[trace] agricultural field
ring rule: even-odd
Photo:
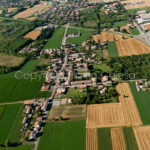
[[[150,116],[149,118],[150,108],[149,110],[150,106],[150,100],[149,102],[150,92],[148,91],[144,91],[138,92],[137,90],[134,82],[130,83],[129,83],[131,90],[135,100],[136,104],[142,120],[144,125],[149,125],[150,123]]]
[[[71,106],[67,106],[53,107],[50,112],[50,114],[48,118],[51,120],[55,118],[58,119],[61,117],[66,118],[73,120],[76,119],[81,119],[79,120],[87,118],[86,117],[86,107],[88,106],[84,105],[73,105]]]
[[[118,41],[116,41],[117,49],[120,57],[121,56],[125,56],[138,55],[148,53],[150,53],[150,47],[148,46],[144,43],[138,40],[133,38],[128,38],[130,39],[122,39]]]
[[[72,27],[68,28],[67,33],[68,34],[78,34],[80,31],[80,29],[76,28],[70,28]]]
[[[138,146],[136,140],[133,129],[132,127],[123,127],[124,139],[125,139],[126,147],[127,150],[138,150]]]
[[[0,105],[0,110],[1,108],[2,107],[3,111],[3,113],[0,118],[0,133],[1,135],[0,140],[0,144],[4,144],[6,140],[7,139],[16,143],[18,142],[19,136],[18,134],[13,137],[14,135],[14,133],[19,133],[18,130],[22,129],[17,127],[20,127],[17,125],[21,118],[21,116],[23,109],[23,104],[14,104],[12,105],[8,105],[4,107],[6,108],[4,110],[3,108],[4,106],[1,106]]]
[[[31,80],[31,79],[28,75],[28,74],[30,75],[38,64],[39,62],[39,60],[32,60],[34,61],[30,61],[23,66],[21,70],[14,72],[9,73],[5,75],[0,75],[0,94],[1,92],[0,98],[0,102],[6,102],[19,101],[33,99],[47,97],[49,97],[51,93],[49,92],[41,92],[41,87],[44,81],[44,77],[41,75],[40,75],[35,79]],[[17,77],[18,79],[14,78]]]
[[[139,149],[140,150],[148,150],[150,147],[150,126],[144,126],[142,127],[134,127],[134,132],[137,142]]]
[[[103,104],[93,105],[89,105],[87,108],[87,118],[86,127],[89,128],[95,128],[106,127],[123,126],[138,125],[142,125],[142,122],[138,111],[132,94],[129,86],[127,83],[124,83],[117,85],[117,90],[120,95],[119,96],[120,103]]]
[[[82,36],[78,37],[67,38],[67,43],[78,44],[76,45],[80,46],[83,44],[81,43],[85,41],[92,36],[93,32],[93,30],[83,29],[80,30],[81,35]]]
[[[23,20],[17,20],[5,18],[0,18],[0,48],[0,52],[5,53],[3,52],[10,53],[18,52],[21,48],[29,43],[30,43],[30,41],[29,39],[25,39],[23,38],[24,34],[25,34],[35,26],[35,23],[27,21],[26,22]]]
[[[35,30],[34,30],[30,32],[25,35],[24,38],[28,38],[34,40],[36,40],[39,36],[41,33],[41,31]]]
[[[129,23],[126,21],[121,21],[119,22],[115,22],[113,25],[114,28],[119,27],[126,26],[126,25],[131,23],[130,21]]]
[[[0,66],[18,66],[23,62],[24,58],[25,57],[20,57],[9,55],[2,53],[0,55]]]
[[[55,29],[53,34],[51,38],[50,36],[50,38],[44,47],[44,49],[56,48],[60,48],[62,43],[63,38],[65,29],[64,27],[60,27],[62,28]]]
[[[26,11],[20,12],[13,17],[14,19],[23,18],[25,19],[29,17],[34,15],[36,13],[40,11],[48,9],[50,6],[51,5],[44,5],[44,3],[46,3],[41,1],[41,3],[34,6],[25,10]]]
[[[99,128],[98,130],[97,128],[98,134],[98,150],[107,150],[105,149],[109,150],[112,150],[112,142],[111,137],[110,128]]]
[[[141,8],[150,7],[150,1],[148,0],[141,0],[143,1],[140,1],[144,3],[136,4],[137,0],[127,0],[123,1],[120,3],[125,4],[125,9],[129,10],[132,9],[137,9]],[[134,2],[135,2],[135,4],[130,4]]]
[[[118,55],[117,46],[116,48],[116,44],[113,40],[113,42],[108,42],[108,51],[109,57],[117,57]]]
[[[123,38],[123,36],[119,34],[117,34],[106,32],[101,32],[101,34],[98,34],[93,36],[93,39],[97,44],[98,42],[105,43],[109,41],[112,42],[113,41],[117,41]]]
[[[43,134],[40,140],[38,150],[46,150],[50,149],[57,150],[67,150],[65,149],[72,150],[85,150],[86,144],[86,135],[85,122],[84,120],[82,121],[69,121],[47,122],[43,132]],[[53,142],[56,141],[58,142]]]

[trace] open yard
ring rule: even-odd
[[[53,107],[50,112],[49,119],[58,118],[59,120],[60,116],[61,116],[65,118],[72,119],[85,119],[86,117],[86,105],[75,105],[71,106],[67,106]]]
[[[38,150],[46,150],[50,149],[55,150],[85,150],[86,144],[86,135],[85,122],[84,120],[82,121],[77,121],[53,122],[47,122],[45,127],[43,133],[42,137],[41,137],[39,145]]]
[[[56,48],[60,48],[62,43],[63,38],[65,29],[64,27],[60,27],[62,28],[55,29],[53,34],[51,38],[50,36],[50,38],[44,47],[44,49]]]
[[[18,66],[23,62],[24,58],[25,57],[19,57],[5,54],[0,54],[0,66]]]
[[[22,104],[15,104],[11,105],[5,106],[5,108],[3,113],[1,117],[0,118],[0,144],[4,144],[6,139],[12,140],[10,139],[15,138],[11,136],[13,135],[13,133],[18,130],[16,124],[17,126],[17,124],[20,119],[20,117],[22,113],[23,109]],[[19,137],[18,137],[14,139],[15,142],[19,142],[17,141]],[[16,136],[14,137],[18,136],[20,135],[14,135]]]
[[[82,44],[82,42],[86,41],[88,38],[92,36],[93,30],[83,29],[80,30],[81,35],[82,36],[78,37],[67,38],[67,43],[71,43],[76,44],[79,46],[83,45]]]
[[[144,122],[142,123],[146,125],[150,124],[150,119],[149,115],[150,113],[150,108],[149,110],[150,106],[150,99],[149,101],[150,95],[150,91],[140,92],[137,91],[136,87],[134,82],[130,83],[129,83],[131,90],[135,100],[136,104],[142,120]]]

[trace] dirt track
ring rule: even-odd
[[[126,150],[126,145],[125,144],[124,137],[123,133],[122,128],[112,128],[111,131],[112,146],[112,150]]]
[[[135,135],[139,149],[140,150],[150,150],[150,126],[147,126],[143,127],[135,127],[134,130]]]
[[[118,41],[116,41],[116,44],[119,56],[126,56],[137,55],[146,53],[150,53],[150,47],[138,40],[133,38],[128,38],[130,39],[121,39]]]
[[[95,128],[106,127],[123,126],[138,125],[142,125],[142,122],[138,111],[133,97],[129,87],[128,83],[122,83],[117,86],[117,89],[120,94],[119,99],[120,99],[120,103],[103,104],[89,105],[87,108],[87,122],[86,127],[89,128]]]
[[[98,144],[97,133],[97,129],[93,128],[94,129],[86,129],[86,150],[98,150]]]

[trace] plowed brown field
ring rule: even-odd
[[[150,47],[138,40],[133,38],[128,38],[130,39],[121,39],[118,41],[116,41],[116,44],[119,56],[126,56],[137,55],[146,53],[150,53]]]
[[[119,34],[110,33],[106,32],[101,32],[101,34],[95,35],[94,34],[93,39],[97,44],[99,41],[102,42],[114,41],[117,40],[122,39],[123,36]]]
[[[98,150],[98,144],[97,133],[97,129],[93,128],[94,129],[86,129],[86,150]]]
[[[126,147],[123,133],[122,128],[112,128],[111,131],[112,146],[112,150],[126,150]]]
[[[119,84],[117,87],[118,92],[122,95],[119,96],[120,101],[119,103],[103,104],[89,105],[87,108],[87,122],[86,127],[89,128],[95,128],[106,127],[121,126],[138,125],[142,125],[142,122],[138,111],[134,100],[128,84],[126,83],[121,83],[123,84]]]
[[[126,9],[133,9],[140,8],[149,7],[150,5],[150,0],[128,0],[120,2],[123,4],[127,4],[125,6]],[[134,2],[142,2],[144,3],[136,4],[129,4]]]
[[[135,127],[134,130],[135,135],[139,149],[140,150],[150,150],[150,126],[147,126],[143,127]]]
[[[28,33],[23,37],[25,38],[29,38],[33,40],[36,40],[40,34],[41,32],[42,31],[35,30],[33,31],[32,31]]]

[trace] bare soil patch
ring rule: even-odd
[[[33,40],[36,40],[40,34],[41,32],[42,31],[34,30],[30,32],[25,35],[24,38],[29,38]]]

